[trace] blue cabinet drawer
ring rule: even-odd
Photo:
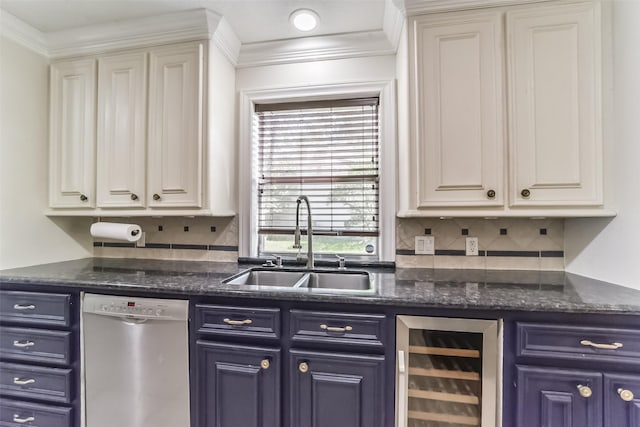
[[[69,331],[51,331],[26,328],[0,327],[0,358],[19,361],[42,362],[50,364],[63,365],[68,365],[71,361],[71,339],[72,333]]]
[[[72,408],[66,407],[59,407],[28,402],[24,402],[5,399],[0,399],[0,426],[13,427],[25,426],[34,427],[72,427]]]
[[[9,291],[4,290],[0,292],[0,321],[28,325],[36,325],[69,327],[71,320],[70,311],[71,295],[67,294],[42,293],[38,292]]]
[[[262,308],[227,306],[197,304],[195,308],[195,329],[199,334],[210,335],[244,337],[279,339],[281,334],[280,317],[280,308]]]
[[[574,360],[585,360],[640,365],[640,330],[589,326],[558,325],[517,322],[517,357]]]
[[[334,344],[341,346],[353,346],[384,349],[385,341],[385,329],[386,319],[384,315],[378,314],[362,314],[327,312],[300,310],[290,310],[290,337],[294,343],[313,343]]]
[[[64,368],[57,368],[33,366],[8,363],[0,363],[0,392],[4,395],[19,398],[23,398],[40,399],[58,403],[69,403],[72,401],[71,390],[72,370]]]

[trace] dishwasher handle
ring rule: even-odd
[[[124,316],[120,317],[120,319],[124,324],[129,325],[136,325],[146,323],[151,318],[139,318],[128,316]]]

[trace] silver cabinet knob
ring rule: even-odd
[[[633,400],[634,399],[634,395],[632,391],[625,389],[619,388],[618,387],[617,392],[622,400],[628,402]]]
[[[591,397],[593,393],[591,388],[589,386],[581,385],[581,384],[577,386],[577,390],[578,389],[580,395],[585,398],[589,398]]]

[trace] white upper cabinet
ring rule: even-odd
[[[82,59],[55,63],[51,66],[50,83],[51,96],[50,105],[50,206],[56,208],[94,208],[96,204],[95,191],[95,114],[96,70],[95,59]]]
[[[510,111],[509,130],[512,169],[511,206],[599,205],[603,204],[602,175],[601,95],[599,4],[584,3],[556,6],[539,6],[507,13],[507,33]]]
[[[51,199],[49,215],[104,216],[235,216],[235,157],[233,113],[235,109],[235,69],[219,50],[207,41],[190,41],[97,55],[82,59],[54,62],[51,67]],[[215,81],[208,77],[213,71],[216,76]],[[208,63],[212,56],[216,64]]]
[[[453,12],[409,17],[407,36],[407,90],[409,137],[399,148],[400,161],[410,165],[406,174],[401,171],[398,186],[401,195],[399,216],[471,216],[482,217],[505,216],[612,216],[603,207],[603,183],[601,19],[599,1],[577,3],[558,2],[524,6],[511,6],[466,12]]]
[[[148,184],[149,207],[179,207],[196,208],[202,205],[203,120],[204,70],[203,43],[196,43],[153,49],[150,53],[149,117]]]
[[[146,121],[147,78],[146,53],[140,52],[108,56],[99,58],[98,77],[97,159],[97,207],[140,208],[145,207]]]
[[[504,201],[503,150],[503,116],[502,75],[503,53],[501,14],[495,12],[449,15],[437,15],[412,18],[409,23],[413,36],[410,40],[411,62],[410,73],[411,82],[413,135],[417,175],[417,207],[486,206],[502,206]]]

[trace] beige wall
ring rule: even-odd
[[[566,243],[567,271],[630,287],[640,289],[640,253],[638,248],[640,240],[640,198],[638,194],[640,150],[640,57],[639,53],[640,39],[640,0],[616,0],[611,3],[613,7],[612,55],[613,59],[613,116],[610,120],[611,131],[605,136],[611,149],[605,159],[608,196],[612,199],[612,209],[619,213],[615,219],[575,219],[566,221]]]
[[[44,215],[48,200],[48,60],[0,35],[0,269],[9,268],[74,259],[91,256],[91,240],[87,232],[90,220],[84,219],[52,220]]]

